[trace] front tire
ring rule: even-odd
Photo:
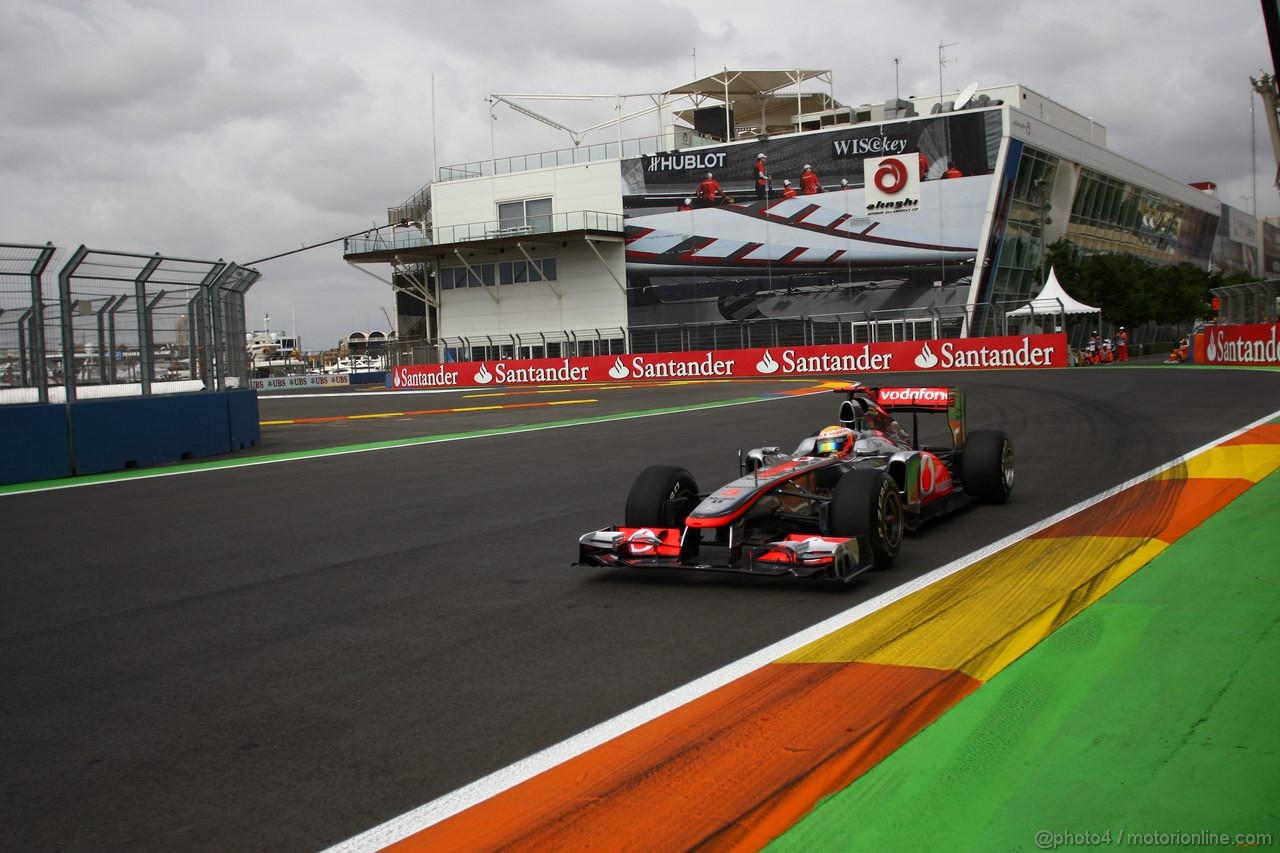
[[[696,483],[687,470],[670,465],[656,465],[648,467],[636,478],[628,496],[624,516],[624,526],[633,528],[640,527],[654,527],[673,528],[682,527],[687,516],[697,505],[698,490]]]
[[[836,484],[829,508],[828,524],[830,535],[851,537],[864,536],[870,541],[875,570],[889,569],[900,552],[905,528],[905,516],[897,483],[881,469],[855,469],[844,474]]]
[[[965,442],[961,462],[961,477],[965,493],[986,503],[1001,504],[1007,501],[1012,489],[1014,478],[1014,449],[1011,439],[1005,432],[998,430],[975,430],[969,434]]]

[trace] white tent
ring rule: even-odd
[[[1022,317],[1038,315],[1084,314],[1100,314],[1100,309],[1082,303],[1070,296],[1062,287],[1051,266],[1046,282],[1040,293],[1026,305],[1006,313],[1006,317]]]

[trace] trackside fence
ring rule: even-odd
[[[261,274],[233,263],[79,248],[60,264],[62,251],[52,245],[0,244],[0,403],[71,401],[81,398],[140,395],[247,387],[244,295]]]

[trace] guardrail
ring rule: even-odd
[[[680,131],[675,134],[667,134],[593,144],[501,158],[494,158],[462,164],[439,167],[437,179],[443,182],[479,177],[507,174],[607,160],[629,158],[713,145],[724,145],[724,141],[702,136],[692,131]]]
[[[595,231],[622,234],[624,229],[622,213],[582,210],[534,216],[516,220],[509,219],[491,220],[421,229],[410,226],[392,228],[390,234],[370,231],[366,236],[349,237],[344,240],[344,255],[370,253],[434,245],[445,245],[533,235],[552,234],[574,231]]]

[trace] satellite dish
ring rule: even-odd
[[[959,94],[954,103],[953,110],[961,110],[973,97],[977,90],[978,86],[976,81],[966,86]]]

